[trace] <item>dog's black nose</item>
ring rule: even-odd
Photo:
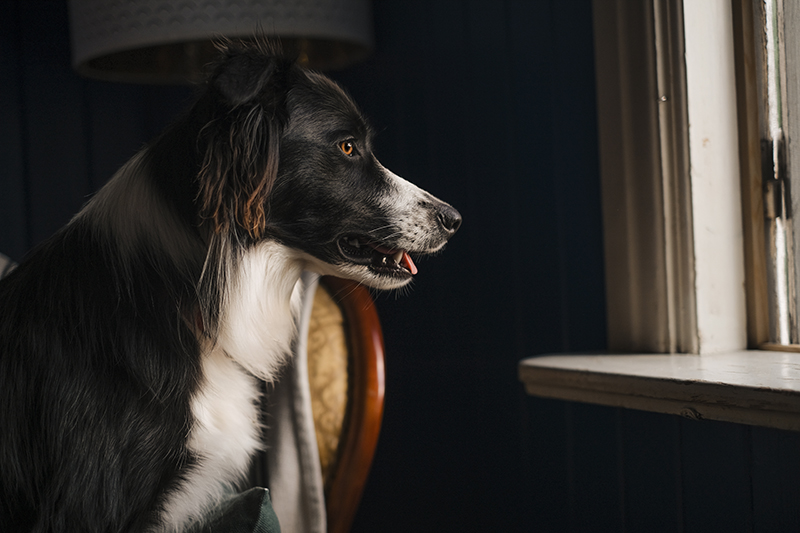
[[[448,205],[444,204],[438,207],[438,219],[442,226],[452,235],[458,230],[462,222],[462,218],[459,212],[454,208]]]

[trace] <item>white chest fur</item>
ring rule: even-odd
[[[188,445],[197,457],[197,463],[189,472],[179,490],[172,494],[164,510],[163,530],[170,532],[183,530],[185,526],[199,519],[233,489],[246,473],[252,456],[261,446],[258,412],[259,387],[256,379],[220,350],[215,350],[203,360],[204,382],[192,405],[195,422],[190,434]]]
[[[162,528],[164,532],[182,531],[187,526],[200,519],[231,490],[246,474],[252,455],[261,447],[258,402],[260,395],[258,381],[254,375],[267,381],[274,380],[281,365],[287,358],[296,329],[296,319],[301,297],[299,280],[303,265],[289,249],[273,243],[265,243],[245,253],[239,264],[238,271],[229,276],[230,284],[225,291],[226,297],[218,338],[202,358],[203,379],[199,390],[193,399],[192,410],[195,419],[188,440],[188,446],[198,458],[197,463],[188,473],[177,491],[171,495],[164,507]]]

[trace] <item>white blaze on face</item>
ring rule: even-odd
[[[429,253],[437,251],[443,247],[447,240],[441,231],[435,206],[443,203],[432,195],[410,182],[395,174],[378,163],[379,168],[383,171],[386,178],[393,190],[386,198],[382,199],[382,206],[389,215],[388,218],[399,231],[396,241],[397,247],[409,250],[422,251]]]

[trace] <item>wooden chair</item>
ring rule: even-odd
[[[382,419],[384,394],[384,360],[382,331],[372,298],[365,287],[354,282],[332,277],[323,277],[316,292],[309,330],[308,349],[308,368],[314,420],[325,487],[328,533],[345,533],[350,530],[368,475],[376,447]]]

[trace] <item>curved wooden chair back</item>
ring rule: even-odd
[[[309,327],[308,358],[309,381],[311,388],[312,407],[325,486],[328,533],[345,533],[349,531],[362,495],[376,447],[382,419],[384,395],[384,359],[382,331],[373,300],[365,287],[354,282],[332,277],[322,277],[316,294]]]

